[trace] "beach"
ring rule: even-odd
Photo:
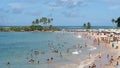
[[[78,61],[78,63],[68,64],[60,68],[119,68],[120,66],[119,67],[120,58],[119,60],[120,52],[120,47],[119,49],[120,42],[117,40],[113,41],[113,38],[112,41],[107,39],[110,38],[106,36],[108,35],[102,35],[102,33],[106,33],[106,29],[105,32],[101,32],[101,34],[97,34],[96,32],[90,32],[92,33],[88,32],[88,35],[86,32],[82,32],[86,34],[87,34],[87,35],[89,39],[94,38],[99,39],[95,42],[100,41],[96,44],[98,45],[95,45],[93,41],[94,46],[98,46],[102,46],[106,48],[106,51],[97,53],[95,54],[93,54],[92,58],[87,59],[87,58],[82,62],[79,63]],[[111,57],[113,60],[114,61],[111,61]],[[103,40],[103,36],[104,38],[106,40]],[[114,47],[112,46],[113,44],[114,42]],[[95,67],[91,67],[94,65],[95,65]]]
[[[112,41],[108,39],[110,38],[105,36],[108,36],[104,34],[103,36],[102,33],[106,33],[107,32],[105,29],[105,32],[101,32],[100,36],[99,34],[94,35],[95,38],[99,38],[98,41],[100,40],[100,44],[98,45],[106,47],[107,50],[101,53],[96,54],[96,55],[92,61],[90,62],[93,63],[84,68],[90,68],[88,67],[92,68],[91,66],[93,66],[94,64],[97,66],[93,67],[94,68],[119,68],[120,66],[119,65],[120,59],[119,61],[120,51],[120,47],[119,49],[120,42],[118,40],[114,40],[114,42],[112,38]],[[119,35],[116,36],[117,38],[118,36]],[[115,37],[115,35],[113,36]],[[103,38],[104,36],[104,40]],[[114,47],[113,45],[114,43]]]
[[[0,5],[0,68],[120,68],[120,0],[1,0]]]
[[[0,59],[1,60],[0,65],[4,68],[12,67],[13,68],[20,68],[18,67],[26,68],[30,68],[34,67],[39,68],[39,67],[46,68],[89,68],[89,66],[93,66],[94,63],[96,66],[96,68],[113,68],[115,67],[117,63],[116,59],[119,55],[120,49],[118,45],[120,44],[120,42],[109,40],[108,40],[106,36],[109,36],[106,34],[105,36],[101,35],[104,33],[102,32],[98,34],[96,31],[71,31],[73,32],[65,31],[60,31],[58,32],[2,32],[0,33],[1,41],[0,45],[4,45],[2,46],[0,46],[0,50],[2,51]],[[108,63],[112,55],[115,60],[116,61],[112,61],[112,64]],[[109,59],[106,58],[109,53]],[[112,43],[114,43],[114,47],[112,47]],[[116,46],[118,46],[117,50],[116,47]],[[14,59],[14,58],[18,58],[19,59]],[[36,38],[35,40],[32,38]],[[104,39],[102,38],[104,37]],[[7,40],[7,44],[6,42]],[[119,64],[119,61],[118,62]]]

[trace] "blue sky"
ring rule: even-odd
[[[52,17],[54,19],[52,23],[53,25],[62,26],[82,26],[84,22],[85,23],[89,22],[94,26],[114,26],[116,25],[111,22],[111,19],[115,18],[115,19],[120,16],[120,0],[2,0],[0,3],[0,26],[16,26],[31,25],[31,22],[37,18],[46,17]]]

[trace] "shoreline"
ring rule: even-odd
[[[116,57],[116,56],[119,56],[117,54],[115,54],[116,52],[120,54],[119,50],[120,51],[120,48],[116,50],[115,47],[113,48],[111,46],[113,42],[110,42],[110,43],[106,43],[107,42],[101,41],[100,43],[103,43],[101,45],[98,46],[103,46],[106,47],[107,50],[102,53],[101,53],[101,57],[104,57],[104,58],[101,58],[101,60],[104,60],[104,61],[102,61],[103,64],[102,64],[102,67],[100,67],[100,68],[114,68],[115,67],[115,64],[113,65],[112,66],[111,65],[107,65],[107,63],[105,63],[106,61],[105,59],[106,59],[107,54],[114,54],[114,55],[111,55],[111,56],[115,56]],[[87,59],[79,63],[77,63],[75,64],[74,62],[73,64],[69,64],[67,66],[64,67],[64,66],[60,68],[68,68],[72,66],[75,66],[75,68],[89,68],[89,66],[92,66],[93,63],[96,63],[97,66],[96,68],[99,68],[98,66],[100,65],[101,66],[100,62],[97,61],[100,59],[98,57],[99,57],[99,53],[98,53],[92,56],[92,58],[91,59]],[[92,36],[92,37],[99,37],[100,35],[98,36],[95,35],[95,36]],[[120,44],[120,42],[117,43]],[[93,46],[96,46],[96,45],[93,45]],[[115,63],[115,61],[113,63]],[[108,66],[111,66],[111,67]],[[116,42],[116,41],[114,43]],[[117,46],[119,46],[117,45]],[[83,32],[84,33],[84,32]],[[86,33],[86,32],[85,33]],[[90,35],[89,35],[90,36]],[[116,44],[115,44],[116,45]],[[115,58],[114,59],[115,59]],[[105,62],[104,61],[105,61]],[[108,61],[109,62],[109,61]]]
[[[98,45],[98,38],[101,38],[102,35],[97,35],[97,33],[96,32],[88,31],[75,32],[61,31],[56,31],[54,32],[67,33],[73,33],[74,36],[77,37],[76,39],[82,38],[85,42],[86,40],[86,45],[89,47],[93,46],[91,47],[93,48],[94,47],[103,46],[101,47],[106,47],[106,50],[102,52],[101,53],[101,57],[107,57],[105,56],[109,53],[119,53],[117,55],[116,54],[112,56],[114,56],[117,57],[118,56],[120,52],[118,51],[120,51],[119,47],[118,49],[115,49],[116,45],[113,49],[112,47],[113,46],[111,46],[113,42],[111,40],[110,44],[107,39],[107,41],[102,41],[102,39],[100,39],[100,43]],[[90,60],[89,57],[84,58],[82,57],[77,56],[76,59],[74,56],[70,56],[69,59],[70,59],[74,60],[74,59],[77,61],[72,61],[72,63],[71,60],[70,61],[71,62],[65,62],[67,63],[61,65],[62,67],[59,68],[71,68],[69,67],[74,68],[88,68],[89,64],[90,66],[94,63],[96,63],[97,66],[99,66],[100,65],[98,59],[99,61],[98,55],[99,57],[99,51],[97,52],[92,54],[92,58]],[[116,41],[114,41],[115,45],[117,44],[117,47],[120,43],[118,40],[118,45]],[[66,59],[68,57],[66,53],[65,55],[63,52],[63,54],[65,57]],[[52,63],[51,64],[52,66],[56,65],[58,64]],[[107,67],[105,68],[110,68],[105,65],[103,65]],[[94,39],[97,39],[95,43]],[[115,66],[113,65],[108,65],[111,66]],[[102,58],[103,60],[105,59],[103,58]],[[99,47],[98,49],[100,49]],[[64,63],[64,61],[62,62]],[[115,61],[114,63],[116,63]],[[98,68],[100,67],[96,67]],[[106,39],[106,36],[105,37]],[[80,60],[81,59],[83,60]]]
[[[96,61],[96,60],[99,60],[98,56],[99,57],[99,54],[98,55],[96,54],[97,56],[96,57],[95,56],[93,60],[91,60],[91,63],[90,63],[84,67],[83,68],[89,68],[89,66],[92,66],[92,64],[100,65],[99,67],[96,67],[96,68],[114,68],[116,66],[116,61],[111,62],[113,63],[113,65],[109,65],[108,63],[109,63],[109,60],[108,60],[108,63],[105,63],[106,61],[105,59],[106,59],[107,54],[114,54],[114,55],[110,55],[114,57],[114,59],[116,59],[116,57],[120,56],[120,48],[116,49],[116,46],[119,46],[120,45],[120,42],[119,41],[118,42],[114,41],[114,42],[111,42],[106,44],[106,43],[102,42],[103,43],[102,46],[107,47],[107,50],[105,51],[101,54],[101,57],[104,57],[100,59],[105,61],[102,61],[103,64],[102,64],[102,67],[101,66],[100,62]],[[115,47],[110,46],[112,45],[112,43],[114,43],[115,44]],[[107,66],[106,64],[108,64],[108,67]],[[79,68],[82,68],[82,67],[79,67]],[[99,37],[98,35],[97,37]],[[119,61],[120,62],[120,60]],[[96,37],[96,36],[95,36]],[[101,45],[100,45],[101,46]],[[109,67],[110,66],[110,67]]]
[[[12,31],[14,30],[6,31],[0,31],[1,32],[58,32],[56,31],[60,32],[58,31],[62,32],[60,31],[67,32],[105,32],[103,31],[108,32],[112,32],[110,31],[114,32],[120,30],[116,28],[103,29],[105,28],[99,28],[97,29],[67,29],[55,30],[49,30],[43,31],[45,30],[40,30],[28,31],[20,30],[22,31]]]

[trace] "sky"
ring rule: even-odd
[[[32,21],[34,21],[36,19],[41,19],[39,18],[44,17],[53,18],[53,21],[51,23],[52,25],[59,26],[81,26],[85,23],[86,23],[90,22],[92,26],[116,26],[111,21],[113,18],[116,19],[120,16],[120,0],[1,0],[0,3],[0,26],[24,26],[31,25]]]

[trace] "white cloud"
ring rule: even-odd
[[[13,9],[21,9],[23,7],[23,3],[19,3],[17,2],[15,3],[9,3],[8,6],[9,6]]]
[[[83,0],[60,0],[59,4],[69,8],[74,8],[82,5],[84,2]]]
[[[109,9],[114,10],[120,9],[120,5],[116,5],[109,7]]]
[[[36,10],[37,11],[33,10],[35,11],[30,11],[26,12],[26,14],[34,16],[39,16],[41,14],[39,10],[38,11]]]
[[[15,14],[19,14],[23,12],[23,9],[24,3],[20,2],[12,2],[14,3],[9,3],[8,6],[9,6],[9,10],[10,12]]]
[[[48,6],[51,6],[53,8],[57,8],[62,7],[55,2],[52,2],[48,4],[50,5]]]
[[[100,0],[103,1],[111,3],[120,3],[120,0]]]
[[[62,14],[67,17],[79,17],[79,14],[76,12],[63,12]]]
[[[88,0],[57,0],[55,1],[49,1],[49,3],[48,4],[52,7],[59,7],[57,8],[62,7],[71,8],[69,9],[77,7],[82,6],[86,3],[84,2]]]

